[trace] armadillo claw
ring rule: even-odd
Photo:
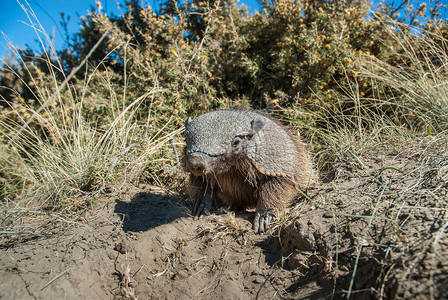
[[[267,231],[270,227],[272,222],[276,220],[275,212],[271,211],[267,211],[265,212],[256,212],[255,217],[253,224],[253,228],[255,233],[262,233]]]
[[[200,197],[202,198],[197,198],[193,206],[192,213],[192,214],[195,220],[205,215],[210,215],[210,211],[212,207],[213,203],[213,199],[209,197]]]

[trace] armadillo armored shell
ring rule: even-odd
[[[198,152],[212,156],[217,156],[224,155],[229,148],[233,139],[237,136],[244,136],[251,135],[251,141],[245,149],[245,154],[259,171],[259,172],[268,176],[273,176],[294,178],[300,168],[300,156],[296,142],[293,137],[286,128],[275,121],[254,111],[250,110],[229,109],[210,112],[186,121],[186,127],[185,134],[187,147],[186,148],[187,154]],[[260,130],[253,134],[253,122],[258,119],[263,119],[264,124]]]

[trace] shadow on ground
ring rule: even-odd
[[[142,192],[135,195],[130,202],[117,199],[114,212],[122,218],[124,232],[142,232],[161,225],[169,223],[179,218],[188,216],[188,209],[187,205],[183,199],[178,197],[172,197],[154,194],[149,192]]]

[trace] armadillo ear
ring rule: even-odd
[[[251,126],[252,132],[253,134],[257,134],[265,125],[266,121],[266,118],[260,115],[258,115],[254,117],[254,118],[251,122]]]
[[[185,126],[186,128],[191,121],[191,117],[188,117],[185,121]]]

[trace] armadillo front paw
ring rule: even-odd
[[[253,228],[255,233],[262,233],[266,231],[276,219],[276,214],[272,211],[266,211],[264,212],[256,212],[255,218],[253,224]]]
[[[213,198],[207,197],[201,197],[196,199],[194,205],[193,204],[192,214],[195,219],[197,219],[205,215],[210,215],[210,212],[214,203]]]

